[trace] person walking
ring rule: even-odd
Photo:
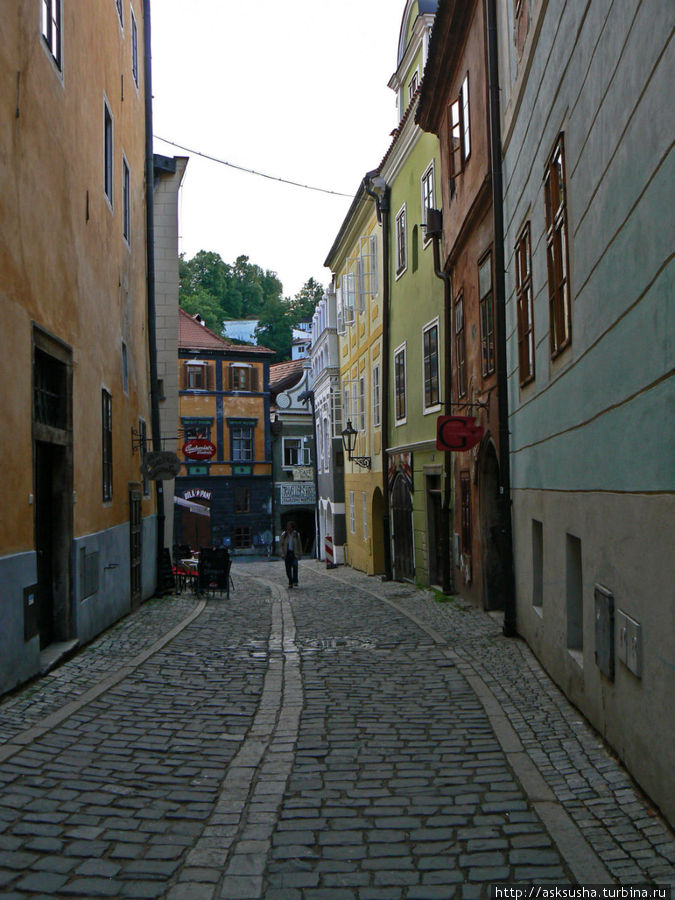
[[[302,556],[302,547],[301,538],[298,532],[296,531],[294,522],[289,521],[282,535],[280,543],[280,554],[284,560],[290,589],[298,585],[298,561]]]

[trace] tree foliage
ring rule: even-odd
[[[224,319],[259,319],[256,338],[259,343],[275,350],[279,361],[290,358],[293,326],[311,317],[316,304],[323,294],[323,287],[311,277],[293,299],[282,297],[283,286],[276,273],[251,263],[248,256],[242,254],[231,264],[225,262],[217,252],[201,250],[188,261],[182,254],[179,261],[180,288],[179,293],[179,305],[192,315],[199,313],[209,328],[218,334],[222,334]]]

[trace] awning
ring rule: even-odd
[[[174,496],[174,504],[187,508],[195,514],[210,517],[210,509],[200,504],[192,502],[176,496]]]

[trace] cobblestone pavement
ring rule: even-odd
[[[301,564],[299,590],[287,591],[280,562],[236,563],[231,599],[169,598],[147,604],[51,674],[0,702],[0,894],[3,898],[82,897],[308,900],[403,900],[486,897],[489,884],[498,882],[675,883],[673,835],[594,734],[545,675],[522,642],[504,639],[495,620],[461,602],[437,603],[430,592],[372,579],[345,567],[330,571],[312,560]]]

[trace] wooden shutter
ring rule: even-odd
[[[253,366],[250,370],[250,391],[255,392],[259,392],[259,373],[257,367]]]

